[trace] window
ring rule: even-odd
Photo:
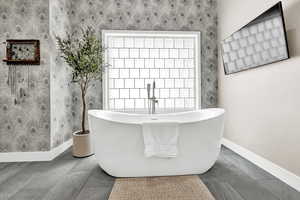
[[[104,108],[110,110],[133,112],[147,112],[148,108],[147,89],[147,84],[155,81],[156,85],[155,96],[158,100],[158,104],[157,109],[162,112],[183,111],[199,108],[201,98],[199,97],[200,91],[200,33],[196,32],[150,31],[113,31],[107,30],[103,32],[103,44],[106,48],[105,55],[105,61],[111,65],[105,74],[103,85]]]

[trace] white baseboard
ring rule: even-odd
[[[42,161],[50,161],[52,160],[69,148],[73,144],[73,140],[71,139],[54,148],[49,151],[39,152],[16,152],[0,153],[0,163],[3,162],[23,162]]]
[[[225,146],[238,154],[256,165],[274,176],[284,182],[298,191],[300,191],[300,177],[285,169],[262,157],[256,154],[241,146],[234,143],[227,139],[223,138],[221,143]]]

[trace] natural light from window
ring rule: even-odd
[[[158,101],[157,109],[162,112],[170,112],[191,110],[199,108],[200,100],[199,96],[200,92],[200,60],[200,32],[150,31],[115,31],[107,30],[103,32],[103,43],[106,49],[105,54],[105,61],[110,64],[108,69],[105,74],[103,87],[104,91],[104,108],[110,110],[132,112],[146,112],[148,108],[147,89],[147,83],[156,83],[155,95]]]

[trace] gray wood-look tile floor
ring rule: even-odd
[[[88,158],[80,159],[72,158],[70,149],[54,160],[50,162],[12,163],[0,163],[0,200],[107,200],[114,183],[114,178],[103,172],[96,162],[93,156]],[[215,165],[206,173],[199,176],[214,196],[216,200],[300,200],[300,193],[299,193],[271,175],[254,165],[228,149],[223,147],[219,158]]]

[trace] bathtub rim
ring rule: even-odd
[[[90,115],[96,118],[111,122],[118,123],[127,124],[138,125],[142,125],[144,121],[138,121],[134,122],[118,120],[112,119],[108,117],[103,115],[99,115],[99,113],[111,113],[123,115],[128,115],[137,117],[142,116],[164,116],[171,115],[188,114],[190,113],[210,111],[215,113],[214,115],[207,117],[205,117],[202,119],[186,121],[182,122],[178,120],[164,120],[162,121],[175,122],[181,124],[195,123],[203,121],[205,121],[217,118],[225,114],[225,109],[221,108],[208,108],[206,109],[200,109],[189,111],[185,111],[170,113],[149,114],[131,113],[121,112],[108,110],[96,109],[92,109],[88,110],[88,114],[90,117]]]

